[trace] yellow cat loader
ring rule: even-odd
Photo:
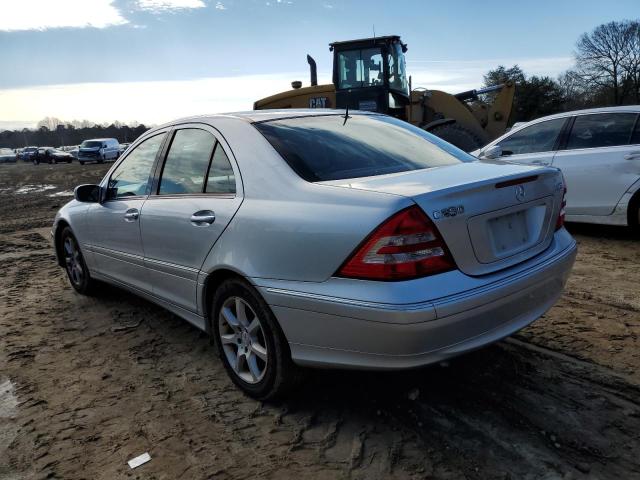
[[[254,109],[311,108],[351,109],[381,112],[409,122],[440,137],[466,151],[472,151],[483,146],[506,131],[512,108],[515,88],[512,82],[476,90],[471,90],[453,95],[437,90],[411,89],[411,77],[407,77],[404,53],[408,48],[397,35],[330,43],[330,49],[333,53],[333,84],[317,85],[316,62],[307,54],[311,75],[311,86],[303,87],[300,81],[292,82],[292,90],[261,99],[254,103]],[[479,97],[490,92],[492,100],[488,103]]]

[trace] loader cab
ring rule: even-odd
[[[388,114],[406,121],[406,107],[409,103],[409,91],[404,54],[407,49],[398,36],[388,36],[333,43],[329,47],[334,53],[333,83],[336,89],[336,108],[373,111]]]

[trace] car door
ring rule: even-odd
[[[104,194],[100,203],[92,204],[86,216],[90,234],[89,241],[98,272],[111,278],[142,290],[151,291],[144,263],[139,220],[141,210],[150,190],[155,163],[167,132],[163,131],[147,138],[140,143],[114,167],[102,183]]]
[[[538,122],[518,130],[512,134],[505,137],[489,146],[499,145],[502,150],[502,154],[499,158],[510,162],[535,165],[551,165],[563,130],[568,120],[566,117],[561,117]],[[481,153],[479,158],[483,158],[483,153],[487,148],[485,147]]]
[[[576,116],[566,140],[554,158],[552,165],[562,169],[567,185],[567,198],[566,215],[608,215],[612,213],[622,196],[632,184],[640,178],[640,146],[630,145],[633,129],[638,117],[637,113],[623,112],[609,112],[605,113],[585,114]]]
[[[196,298],[198,273],[207,255],[232,218],[242,202],[242,193],[236,167],[233,163],[231,151],[216,131],[210,127],[199,124],[181,125],[174,131],[163,164],[159,166],[153,191],[143,206],[141,214],[141,230],[146,264],[155,295],[174,304],[195,312],[197,308]]]

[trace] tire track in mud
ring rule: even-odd
[[[456,360],[448,366],[397,373],[314,371],[290,398],[277,404],[261,404],[241,395],[230,382],[204,335],[164,310],[110,286],[97,298],[84,298],[73,292],[45,246],[44,231],[16,222],[0,238],[0,245],[7,245],[0,275],[0,372],[13,382],[17,406],[14,420],[17,434],[0,460],[0,477],[47,478],[183,478],[386,479],[487,479],[640,479],[640,381],[627,368],[640,366],[637,357],[615,352],[605,358],[594,354],[618,343],[633,348],[631,333],[622,341],[607,337],[633,331],[634,311],[623,317],[621,309],[581,295],[582,290],[574,289],[546,317],[522,333],[519,341],[507,341]],[[34,211],[35,227],[40,227],[54,211],[38,196],[24,211]],[[126,465],[126,460],[148,450],[153,460],[133,473]],[[31,172],[30,183],[42,183],[38,173]],[[626,318],[609,329],[605,323]],[[8,211],[0,205],[0,215],[4,219]],[[75,183],[92,182],[87,176]]]

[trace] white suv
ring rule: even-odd
[[[625,106],[575,111],[544,117],[519,126],[472,154],[483,160],[499,159],[522,164],[549,165],[560,168],[565,176],[568,191],[566,199],[566,221],[632,226],[637,228],[640,223],[640,106]]]

